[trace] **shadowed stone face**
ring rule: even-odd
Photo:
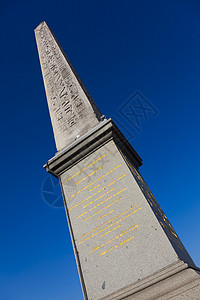
[[[39,55],[44,83],[52,123],[57,149],[58,151],[73,142],[77,137],[82,135],[97,124],[99,123],[101,116],[99,111],[91,97],[70,63],[68,59],[59,45],[46,23],[42,22],[35,30],[35,33]]]

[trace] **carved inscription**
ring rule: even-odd
[[[148,202],[151,206],[159,222],[163,228],[166,232],[172,243],[175,243],[178,248],[184,251],[185,251],[185,249],[183,245],[169,221],[167,217],[164,213],[160,206],[155,198],[144,180],[140,174],[133,165],[121,151],[120,151],[131,171],[133,175],[141,189],[145,196]]]
[[[122,167],[122,163],[110,164],[113,158],[109,149],[105,148],[107,150],[92,161],[88,161],[88,165],[86,165],[78,171],[65,178],[65,183],[69,185],[71,181],[76,187],[75,193],[69,193],[66,199],[69,212],[72,218],[79,222],[81,228],[85,228],[83,233],[76,237],[78,247],[85,247],[90,255],[98,254],[99,258],[115,250],[116,251],[130,242],[134,242],[134,233],[139,230],[142,225],[141,221],[134,217],[142,211],[142,203],[137,199],[127,198],[128,189],[126,181],[130,180],[127,173]],[[184,247],[166,216],[140,174],[124,154],[120,152],[126,164],[129,168],[150,206],[171,242],[177,246],[180,250],[185,251]]]
[[[110,286],[114,280],[115,286],[110,288],[107,292],[108,294],[134,281],[138,281],[138,275],[141,272],[140,278],[145,277],[157,270],[158,266],[155,266],[154,257],[159,264],[159,268],[164,268],[169,262],[172,263],[177,260],[177,256],[188,258],[186,251],[171,225],[146,184],[139,173],[123,154],[118,151],[113,141],[109,141],[108,143],[95,151],[61,175],[61,179],[67,208],[76,247],[82,268],[84,279],[87,285],[90,295],[89,299],[91,299],[99,285],[98,295],[98,299],[105,297],[102,291],[100,282],[106,281]],[[134,280],[130,269],[135,270]],[[94,277],[92,276],[98,272],[98,276]],[[140,266],[142,261],[143,267]]]
[[[73,181],[77,188],[76,193],[68,193],[68,197],[66,199],[69,212],[72,218],[83,224],[80,228],[83,227],[87,228],[80,236],[76,238],[78,247],[83,247],[85,248],[88,243],[88,255],[94,255],[94,253],[101,257],[113,251],[127,246],[129,243],[134,241],[134,231],[139,229],[139,224],[134,219],[134,215],[138,214],[142,209],[141,204],[130,199],[130,201],[126,206],[124,197],[127,191],[127,186],[126,182],[127,178],[127,174],[123,169],[121,163],[116,163],[110,168],[108,162],[113,159],[109,149],[106,151],[87,164],[77,172],[65,178],[65,184],[69,184]],[[127,222],[128,219],[133,220],[131,226]]]
[[[51,107],[51,111],[56,124],[56,127],[59,132],[63,132],[67,130],[69,133],[73,131],[73,126],[77,123],[78,119],[82,119],[83,117],[87,117],[87,112],[85,104],[83,100],[80,95],[78,88],[71,75],[72,71],[71,70],[47,26],[42,24],[39,31],[37,31],[37,38],[39,46],[40,52],[41,61],[47,93],[48,100]]]

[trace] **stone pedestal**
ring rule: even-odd
[[[141,300],[167,300],[171,299],[176,300],[200,300],[200,279],[199,272],[195,271],[194,269],[188,268],[188,265],[180,261],[178,261],[144,279],[133,284],[112,294],[107,297],[101,298],[101,300],[134,300],[132,299]]]
[[[167,289],[172,281],[176,288],[179,279],[189,274],[197,274],[193,271],[181,271],[189,266],[195,268],[194,263],[181,242],[176,233],[137,169],[142,163],[141,159],[117,128],[111,119],[102,122],[53,157],[45,166],[48,171],[60,179],[71,235],[85,298],[90,300],[111,299],[158,299],[153,297],[162,296],[162,291],[168,293]],[[169,292],[174,292],[172,287]]]

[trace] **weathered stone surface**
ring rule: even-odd
[[[142,163],[142,160],[111,120],[105,120],[101,123],[101,114],[86,90],[67,58],[64,54],[47,25],[44,22],[37,27],[35,31],[49,108],[57,146],[60,151],[44,165],[48,172],[59,178],[61,184],[69,227],[85,300],[102,300],[141,299],[150,300],[157,299],[161,300],[174,299],[199,299],[199,274],[187,267],[196,269],[195,265],[167,218],[145,182],[138,170]]]
[[[122,300],[120,299],[127,300],[167,300],[171,299],[176,300],[200,300],[200,277],[198,272],[192,269],[187,268],[163,279],[163,276],[160,275],[160,272],[155,273],[156,278],[157,282],[146,287],[143,285],[138,292],[134,293],[135,292],[131,293],[128,295],[122,291],[117,292],[109,297],[103,298],[100,300]],[[142,285],[142,280],[138,285]]]
[[[82,135],[97,124],[98,124],[101,119],[101,114],[82,82],[70,63],[67,57],[56,40],[53,34],[45,22],[42,22],[35,30],[36,41],[38,49],[45,89],[50,113],[57,149],[60,150],[74,141],[77,137]]]
[[[176,233],[137,169],[141,164],[141,160],[135,151],[119,132],[111,120],[105,120],[95,128],[59,153],[46,164],[46,169],[60,178],[75,253],[85,298],[91,300],[103,299],[107,300],[118,299],[138,293],[138,284],[147,289],[146,280],[151,285],[157,282],[157,272],[162,279],[164,279],[183,269],[184,262],[191,266],[195,266]],[[150,275],[151,279],[147,279]]]
[[[117,290],[138,281],[163,268],[179,260],[180,257],[191,264],[193,263],[184,247],[158,204],[136,169],[120,152],[112,140],[107,143],[76,164],[60,176],[68,213],[76,247],[79,258],[88,298],[90,300],[102,299]]]

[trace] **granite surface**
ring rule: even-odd
[[[45,22],[43,22],[35,29],[35,33],[38,50],[47,99],[53,128],[56,145],[58,151],[76,140],[76,138],[82,135],[101,121],[101,114],[84,85],[65,54],[51,31]]]
[[[89,155],[61,175],[61,181],[75,243],[81,267],[88,298],[90,300],[102,299],[117,290],[138,281],[163,268],[179,260],[178,254],[166,234],[162,225],[157,218],[134,176],[126,160],[120,152],[112,140]],[[178,244],[179,240],[176,241],[182,252],[186,251],[183,246]]]
[[[68,222],[84,296],[86,300],[103,300],[140,299],[151,300],[155,299],[164,300],[199,299],[199,274],[187,266],[196,268],[190,256],[138,170],[142,163],[142,160],[111,120],[103,120],[101,114],[73,67],[46,23],[42,22],[35,30],[36,39],[47,98],[58,153],[45,165],[46,170],[60,179],[65,205]]]

